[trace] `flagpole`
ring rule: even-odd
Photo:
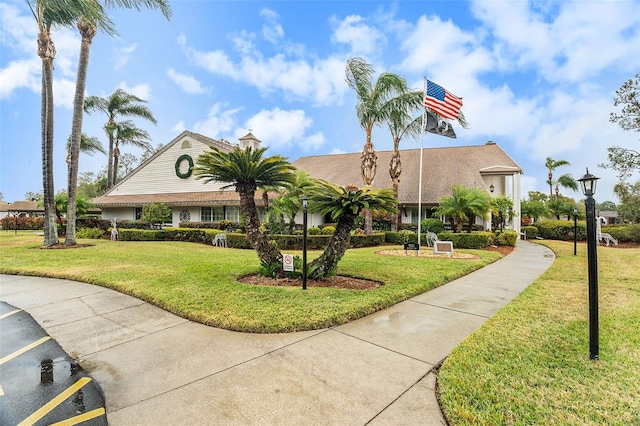
[[[422,183],[423,161],[423,144],[425,132],[427,116],[426,115],[426,108],[427,107],[423,106],[423,116],[421,138],[420,157],[419,164],[419,168],[418,209],[418,228],[417,230],[418,256],[420,255],[421,239],[421,215],[422,207],[421,209],[422,199]],[[423,100],[426,95],[426,84],[427,80],[425,75],[424,80],[424,91]]]

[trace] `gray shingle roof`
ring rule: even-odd
[[[510,175],[514,173],[522,173],[520,166],[512,160],[510,156],[495,143],[490,142],[484,145],[474,146],[423,149],[422,200],[423,204],[437,204],[442,196],[449,195],[451,187],[456,184],[462,184],[469,187],[478,187],[488,190],[482,178],[483,175]],[[363,184],[360,168],[361,153],[303,157],[293,162],[294,166],[308,172],[311,176],[344,186],[352,184],[362,188]],[[417,204],[420,164],[420,149],[400,150],[402,169],[399,187],[399,204]],[[378,151],[377,156],[377,171],[372,187],[377,188],[392,188],[391,180],[388,169],[393,151]]]

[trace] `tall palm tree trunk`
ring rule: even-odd
[[[54,193],[53,162],[54,124],[53,85],[53,63],[56,53],[55,47],[50,37],[49,30],[45,28],[41,28],[38,37],[38,55],[42,60],[42,106],[41,110],[42,142],[42,161],[43,183],[44,212],[45,216],[44,227],[44,246],[51,246],[58,243],[58,238],[56,224]]]
[[[118,171],[119,163],[119,155],[120,157],[119,144],[117,140],[114,142],[113,157],[113,168],[112,172],[113,176],[112,181],[112,186],[116,184],[117,182]]]
[[[377,165],[377,156],[375,153],[374,147],[371,141],[370,135],[367,135],[367,141],[363,149],[361,169],[362,178],[366,186],[371,186],[375,177]],[[364,209],[364,216],[365,221],[364,226],[364,233],[368,235],[372,233],[372,213],[370,209]]]
[[[78,29],[82,36],[74,101],[74,106],[72,123],[71,144],[69,151],[70,155],[70,161],[68,167],[68,192],[67,223],[65,245],[70,246],[76,245],[76,203],[80,145],[84,108],[84,97],[89,59],[90,49],[92,40],[96,33],[96,26],[89,22],[81,19],[78,23]]]
[[[398,194],[400,178],[402,169],[401,166],[401,161],[399,149],[399,144],[400,140],[397,138],[394,139],[394,153],[391,159],[389,172],[392,182],[392,188],[397,206],[399,200],[399,196]],[[392,216],[391,227],[391,231],[396,232],[398,229],[398,225],[401,220],[401,213],[398,209],[398,213]]]

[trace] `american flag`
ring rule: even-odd
[[[427,80],[424,102],[424,106],[439,114],[442,117],[450,119],[456,119],[462,106],[462,98],[456,96],[437,84]]]

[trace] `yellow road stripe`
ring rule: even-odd
[[[10,360],[26,352],[31,349],[32,349],[52,338],[50,336],[46,336],[6,356],[0,359],[0,365],[1,365]]]
[[[82,414],[51,425],[52,426],[70,426],[78,424],[87,421],[105,414],[105,409],[102,407]]]
[[[34,424],[43,417],[78,390],[91,381],[90,377],[83,377],[75,383],[39,409],[18,425],[19,426],[29,426]]]
[[[16,309],[16,310],[6,313],[2,315],[0,315],[0,320],[10,316],[16,313],[21,312],[21,310],[20,309]]]

